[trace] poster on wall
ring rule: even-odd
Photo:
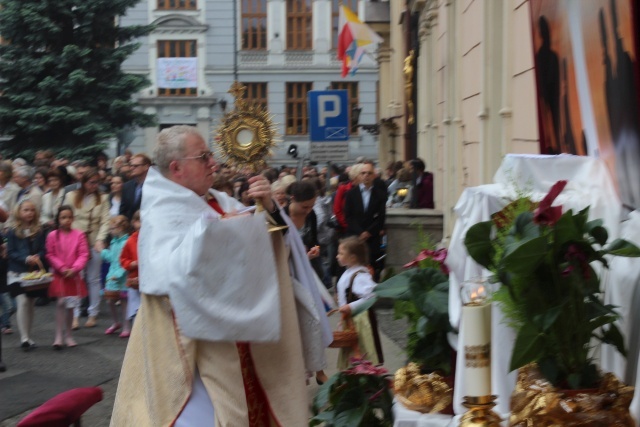
[[[615,181],[622,203],[631,209],[640,209],[640,118],[638,106],[638,69],[636,50],[634,10],[637,5],[636,0],[530,0],[536,75],[541,153],[549,154],[566,153],[597,156],[605,161]]]
[[[169,89],[197,88],[197,58],[193,58],[158,58],[157,77],[157,82],[158,88]]]

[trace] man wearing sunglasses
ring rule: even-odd
[[[141,304],[127,349],[111,421],[111,426],[246,426],[269,425],[298,426],[307,424],[308,407],[302,344],[293,290],[282,232],[269,233],[266,222],[283,223],[278,207],[271,198],[269,182],[261,175],[250,178],[249,195],[261,203],[265,211],[253,214],[242,213],[244,206],[226,194],[209,189],[214,181],[215,160],[204,139],[193,126],[175,126],[160,132],[154,155],[157,167],[150,168],[144,184],[141,211],[142,226],[138,245]]]

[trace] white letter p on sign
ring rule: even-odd
[[[319,95],[317,99],[318,99],[318,105],[319,127],[326,127],[326,118],[334,118],[340,116],[340,97],[337,95]],[[333,103],[333,109],[327,109],[329,103]]]

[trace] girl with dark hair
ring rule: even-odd
[[[72,336],[72,324],[74,316],[74,309],[79,306],[82,298],[87,296],[86,284],[80,274],[85,267],[89,259],[89,249],[85,234],[81,231],[71,227],[74,220],[72,206],[64,205],[59,208],[56,218],[57,229],[51,232],[46,238],[46,258],[52,269],[54,279],[49,289],[49,296],[57,298],[56,309],[56,330],[53,348],[57,350],[62,349],[63,342],[68,347],[73,347],[77,345]]]

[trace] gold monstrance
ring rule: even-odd
[[[254,103],[250,104],[243,98],[247,87],[235,80],[228,92],[235,97],[235,109],[225,114],[217,131],[219,150],[227,158],[227,162],[240,167],[248,166],[256,173],[266,166],[265,158],[271,155],[270,149],[278,142],[276,138],[276,125],[271,114],[263,107]],[[269,230],[270,232],[287,228],[287,226],[275,226],[270,223]],[[257,202],[257,210],[263,210],[261,204]]]
[[[273,121],[273,116],[262,106],[254,103],[250,104],[244,99],[246,87],[236,80],[227,92],[235,96],[235,109],[225,114],[217,131],[219,150],[226,157],[228,162],[239,167],[249,166],[255,173],[266,166],[265,158],[270,156],[271,147],[275,146],[278,141],[276,137],[276,125]]]

